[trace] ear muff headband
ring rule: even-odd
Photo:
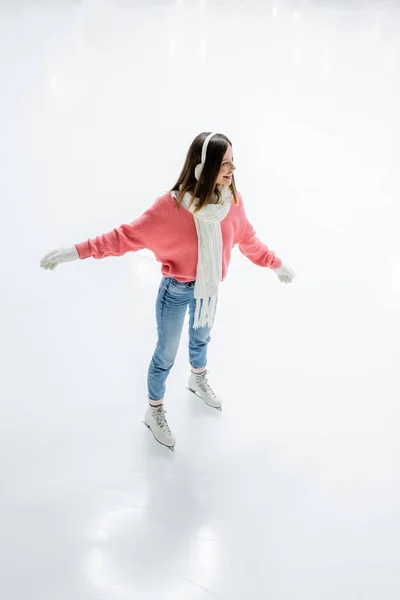
[[[208,144],[212,137],[216,135],[216,133],[212,133],[208,135],[204,141],[202,148],[201,161],[202,162],[195,167],[195,172],[194,172],[196,180],[199,180],[205,164],[206,160]]]

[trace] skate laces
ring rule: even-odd
[[[157,407],[152,407],[152,413],[157,425],[158,426],[165,432],[168,434],[171,434],[171,432],[165,416],[166,410],[161,406]]]
[[[203,373],[195,374],[197,381],[198,384],[201,390],[209,396],[215,399],[216,395],[212,389],[208,382],[207,376],[208,372],[204,371]]]

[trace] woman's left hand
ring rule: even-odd
[[[294,272],[291,268],[286,265],[282,263],[281,266],[274,270],[278,277],[281,282],[286,283],[291,283],[295,277],[295,273]]]

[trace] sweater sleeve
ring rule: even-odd
[[[131,223],[122,225],[105,234],[75,245],[81,260],[90,257],[99,259],[111,256],[121,256],[131,251],[138,251],[149,247],[149,241],[153,236],[158,224],[157,223],[160,199],[140,217]]]
[[[255,264],[262,267],[267,267],[275,269],[281,266],[282,262],[268,247],[257,238],[256,233],[252,225],[248,219],[242,201],[240,202],[242,211],[240,236],[238,243],[240,251]]]

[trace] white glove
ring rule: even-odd
[[[59,263],[65,262],[69,262],[80,258],[75,246],[67,248],[61,248],[50,252],[43,257],[41,261],[40,266],[46,270],[54,270]]]
[[[291,283],[294,278],[295,278],[295,274],[293,270],[289,267],[285,265],[282,263],[280,267],[274,270],[278,277],[281,282],[287,283]]]

